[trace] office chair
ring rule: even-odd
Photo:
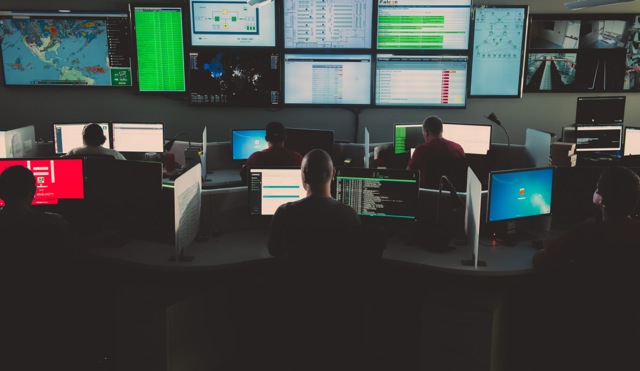
[[[322,365],[334,367],[336,364],[357,366],[354,362],[361,362],[372,332],[373,301],[378,270],[383,250],[386,246],[387,238],[383,229],[366,226],[352,226],[333,228],[306,228],[290,232],[286,240],[289,268],[289,290],[288,311],[290,315],[287,334],[291,348],[298,357],[294,361],[303,362],[302,368],[310,367],[309,362],[314,363],[321,369]]]

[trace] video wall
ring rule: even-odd
[[[257,107],[312,106],[409,107],[465,108],[468,97],[520,97],[523,92],[619,92],[640,90],[639,72],[640,58],[640,15],[582,15],[528,15],[528,6],[472,6],[472,0],[186,0],[160,5],[130,3],[128,11],[117,13],[43,11],[37,12],[0,11],[3,77],[6,86],[94,86],[136,89],[141,94],[175,95],[195,106],[253,106]]]

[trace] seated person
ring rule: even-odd
[[[282,123],[278,122],[270,122],[266,128],[266,134],[265,138],[268,143],[268,148],[264,150],[253,153],[247,160],[241,170],[241,175],[243,182],[246,182],[248,169],[252,167],[261,166],[300,166],[303,157],[298,153],[283,147],[286,139],[285,129]]]
[[[103,132],[103,130],[99,124],[91,123],[86,126],[83,130],[83,138],[84,146],[73,148],[68,152],[67,156],[103,155],[113,156],[113,158],[120,160],[127,160],[120,152],[109,148],[105,148],[102,146],[107,139]]]
[[[451,173],[456,172],[453,168],[455,159],[465,159],[465,152],[459,144],[448,140],[443,137],[443,122],[438,116],[429,116],[423,122],[422,127],[422,131],[425,142],[416,148],[408,164],[407,170],[420,170],[420,187],[427,188],[438,189],[439,182],[441,175],[447,175],[451,176]],[[454,184],[459,183],[455,179],[451,179]],[[463,172],[466,173],[466,167]]]
[[[605,169],[601,174],[593,198],[594,205],[600,209],[602,217],[602,223],[585,223],[574,227],[550,243],[548,247],[537,252],[533,257],[533,266],[538,267],[544,267],[576,261],[587,261],[595,264],[605,255],[613,254],[613,249],[620,248],[630,243],[640,245],[640,222],[632,217],[640,200],[640,178],[632,170],[622,167],[612,167]]]
[[[333,163],[328,153],[320,149],[314,149],[305,155],[302,161],[301,168],[302,182],[308,195],[304,199],[284,204],[277,209],[272,219],[269,233],[268,246],[269,251],[272,256],[286,256],[285,246],[286,234],[287,230],[311,226],[320,228],[345,226],[361,224],[360,218],[352,208],[337,201],[331,197],[331,181],[335,174]]]

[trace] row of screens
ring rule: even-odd
[[[17,165],[26,167],[33,172],[36,182],[36,193],[31,205],[57,205],[60,201],[85,200],[97,201],[109,207],[128,206],[137,205],[157,196],[162,189],[162,164],[157,162],[141,161],[119,161],[114,159],[92,158],[23,158],[21,159],[0,159],[0,174],[8,167]],[[0,207],[5,203],[0,198]]]
[[[104,122],[98,123],[102,128],[106,140],[103,147],[114,149],[120,152],[163,152],[164,140],[164,123],[116,122]],[[53,123],[54,150],[56,154],[65,154],[74,148],[83,146],[83,134],[84,128],[90,123]]]
[[[337,168],[335,178],[332,187],[336,200],[351,207],[360,215],[368,217],[378,217],[411,220],[415,220],[418,214],[419,204],[419,173],[415,170],[346,168]],[[553,188],[553,167],[490,172],[489,180],[487,222],[496,222],[550,214]],[[249,211],[251,215],[273,215],[279,206],[285,203],[299,200],[307,196],[303,185],[299,168],[254,168],[249,170]]]
[[[633,156],[640,155],[640,127],[625,127],[621,125],[580,125],[564,127],[562,133],[563,141],[572,143],[576,143],[576,151],[579,152],[619,151],[623,150],[623,156]]]

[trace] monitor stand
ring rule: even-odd
[[[491,237],[492,239],[497,240],[508,246],[512,246],[518,243],[523,241],[536,239],[536,235],[523,230],[517,228],[517,221],[506,221],[504,222],[500,222],[500,225],[494,231]]]

